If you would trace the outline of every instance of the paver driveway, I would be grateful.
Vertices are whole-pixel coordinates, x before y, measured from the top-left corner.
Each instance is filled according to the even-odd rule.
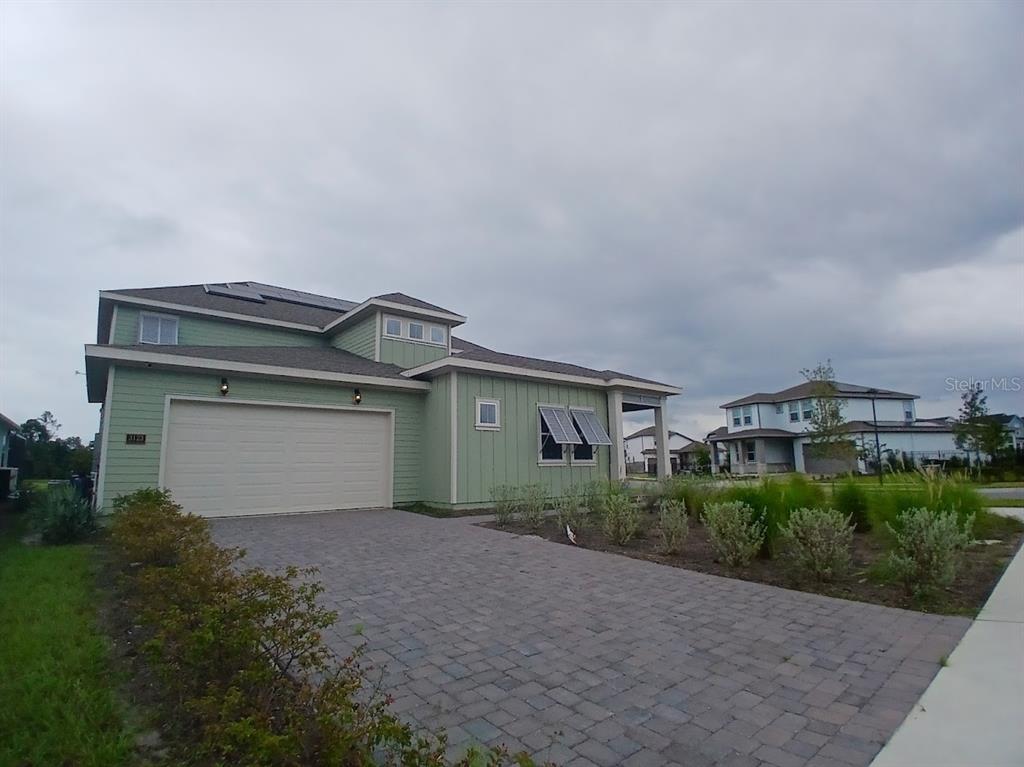
[[[485,529],[460,520],[439,520],[394,510],[216,520],[213,531],[221,544],[245,546],[250,562],[274,569],[290,564],[319,566],[326,589],[325,602],[342,615],[331,643],[343,653],[358,640],[351,629],[362,624],[370,661],[386,665],[385,682],[401,715],[430,728],[447,727],[452,742],[504,743],[560,764],[635,765],[866,765],[902,720],[969,625],[968,619],[934,616],[838,600],[703,574]]]

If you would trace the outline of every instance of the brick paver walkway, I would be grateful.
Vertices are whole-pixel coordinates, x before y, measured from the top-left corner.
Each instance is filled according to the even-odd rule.
[[[370,661],[387,666],[383,684],[396,697],[395,708],[402,716],[431,728],[447,728],[452,743],[502,743],[563,765],[770,765],[780,767],[867,765],[937,672],[939,659],[950,653],[971,622],[810,595],[492,531],[457,520],[438,520],[394,510],[215,520],[214,529],[219,543],[246,547],[250,562],[274,569],[289,564],[318,566],[327,589],[324,601],[342,615],[330,642],[343,653],[356,641],[352,627],[362,625]]]

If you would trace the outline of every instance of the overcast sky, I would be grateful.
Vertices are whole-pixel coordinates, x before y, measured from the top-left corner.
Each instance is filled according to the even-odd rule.
[[[250,279],[356,300],[388,291],[403,291],[467,315],[462,336],[499,350],[619,370],[684,386],[671,408],[672,427],[696,437],[725,422],[718,405],[734,397],[798,384],[799,370],[831,356],[840,380],[917,392],[920,416],[955,413],[958,402],[946,379],[1024,376],[1024,3],[584,4],[96,3],[6,3],[0,15],[0,411],[20,422],[50,408],[71,434],[93,435],[99,408],[86,402],[82,345],[95,340],[97,290]],[[992,411],[1024,411],[1022,392],[992,392]]]

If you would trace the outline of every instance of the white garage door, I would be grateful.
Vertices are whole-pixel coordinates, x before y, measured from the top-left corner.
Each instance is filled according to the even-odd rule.
[[[300,407],[171,400],[163,460],[163,484],[186,511],[205,516],[227,516],[268,513],[382,507],[390,505],[391,451],[390,415],[386,413]]]

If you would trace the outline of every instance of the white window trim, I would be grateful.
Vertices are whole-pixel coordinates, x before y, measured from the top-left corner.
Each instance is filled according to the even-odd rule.
[[[572,445],[567,451],[569,459],[571,465],[584,466],[596,466],[598,462],[598,451],[601,445],[590,445],[586,441],[586,437],[580,432],[580,437],[585,441],[583,442],[591,447],[593,457],[590,459],[576,459],[574,455],[576,446]],[[572,418],[572,411],[585,411],[597,414],[596,410],[592,407],[569,405],[570,418]]]
[[[475,429],[483,431],[500,431],[501,427],[501,399],[476,397],[475,400]],[[482,422],[480,418],[480,408],[482,404],[491,404],[495,405],[496,422],[492,424]]]
[[[138,322],[138,343],[154,346],[169,345],[178,345],[179,331],[179,319],[176,315],[163,314],[151,312],[140,312]],[[143,340],[143,322],[146,317],[154,318],[158,320],[158,342],[153,342]],[[173,342],[165,342],[160,339],[159,320],[173,320],[174,324],[174,338]]]
[[[450,343],[450,328],[445,325],[412,318],[405,318],[394,315],[384,315],[382,321],[382,338],[400,341],[407,343],[418,344],[448,350]],[[411,338],[409,328],[410,324],[416,324],[422,326],[424,334],[422,338]],[[443,341],[437,342],[430,340],[432,329],[442,329],[444,336]],[[387,332],[387,323],[392,320],[399,322],[399,334],[397,335]]]
[[[571,445],[559,445],[562,449],[562,458],[558,459],[544,459],[542,456],[542,429],[543,419],[540,408],[547,407],[562,409],[568,413],[568,406],[562,404],[536,403],[537,431],[537,458],[538,466],[566,466],[569,462],[569,457]]]

